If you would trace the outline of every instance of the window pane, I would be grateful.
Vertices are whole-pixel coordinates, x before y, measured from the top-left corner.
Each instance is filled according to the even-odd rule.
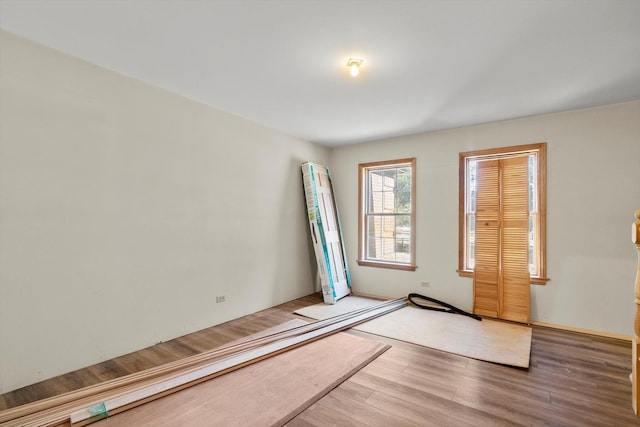
[[[395,239],[395,252],[396,261],[401,262],[410,262],[411,242],[410,216],[408,215],[396,216]]]
[[[392,191],[392,193],[395,189],[396,175],[396,170],[395,168],[393,169],[386,169],[382,171],[383,179],[383,187],[384,191]]]
[[[379,171],[369,171],[367,174],[368,182],[367,213],[373,213],[382,212],[383,208],[383,194],[382,192],[383,188],[382,181],[383,183],[383,178]]]
[[[537,185],[536,181],[537,171],[536,160],[536,156],[532,154],[529,157],[529,174],[528,178],[529,184],[529,212],[537,212]]]
[[[369,215],[367,218],[367,244],[366,259],[396,262],[410,262],[411,240],[410,215],[387,216],[379,215]]]
[[[396,204],[396,200],[395,193],[396,189],[397,173],[397,169],[394,168],[385,170],[384,177],[384,187],[385,191],[384,206],[384,213],[391,213],[395,212]]]
[[[465,188],[467,193],[465,199],[465,221],[466,219],[465,230],[466,233],[465,238],[466,243],[465,252],[465,261],[466,263],[465,268],[470,270],[474,268],[475,240],[475,219],[476,195],[477,161],[473,160],[466,161],[467,169],[465,176],[466,176],[466,183]]]
[[[383,194],[383,207],[382,212],[385,213],[393,213],[395,209],[395,192],[393,191],[385,191],[381,194]],[[387,186],[384,187],[387,188]]]
[[[474,213],[476,206],[476,188],[477,166],[477,161],[469,161],[468,163],[467,186],[466,186],[468,194],[466,200],[467,201],[466,210],[467,213]]]
[[[383,238],[382,241],[383,242],[382,249],[382,256],[379,258],[386,261],[395,261],[395,257],[394,240],[393,238]]]
[[[534,228],[534,216],[530,214],[529,219],[528,242],[529,269],[530,274],[535,274],[535,251]]]
[[[396,201],[395,212],[402,213],[411,213],[411,168],[399,168],[397,173],[396,190]]]
[[[381,234],[376,232],[376,230],[381,230],[382,223],[381,222],[383,217],[371,215],[366,217],[366,226],[367,230],[366,238],[367,244],[365,257],[371,259],[377,258],[380,251],[380,242],[378,236]]]
[[[467,224],[467,267],[473,270],[475,263],[474,264],[475,256],[475,215],[468,215],[467,218],[468,223]]]

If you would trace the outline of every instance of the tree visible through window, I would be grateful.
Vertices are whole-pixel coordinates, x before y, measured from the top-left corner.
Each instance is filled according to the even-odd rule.
[[[415,270],[415,211],[414,207],[415,181],[415,158],[363,164],[359,165],[360,187],[360,218],[359,225],[360,239],[359,264]]]

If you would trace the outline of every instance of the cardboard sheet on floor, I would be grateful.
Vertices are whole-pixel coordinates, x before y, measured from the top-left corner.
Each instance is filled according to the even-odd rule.
[[[96,427],[117,426],[203,426],[250,426],[283,425],[385,351],[389,346],[345,333],[337,333],[206,382],[188,388],[97,422]],[[340,357],[334,357],[338,350]]]
[[[354,329],[472,358],[517,367],[528,368],[531,349],[531,328],[523,325],[485,319],[478,321],[463,315],[436,312],[409,306],[356,326]],[[366,306],[380,304],[379,300],[349,296],[332,305],[320,304],[306,307],[294,313],[314,319],[323,319]]]
[[[323,320],[328,318],[364,308],[371,307],[379,304],[384,301],[369,298],[361,297],[353,295],[349,295],[340,300],[335,304],[328,304],[322,303],[304,307],[294,312],[296,314],[315,320]]]

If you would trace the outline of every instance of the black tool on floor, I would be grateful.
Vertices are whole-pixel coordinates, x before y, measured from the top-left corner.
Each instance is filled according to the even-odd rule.
[[[467,312],[454,306],[436,299],[419,294],[415,293],[410,293],[408,296],[409,301],[418,308],[437,311],[455,314],[455,313],[467,316],[480,321],[483,319],[481,317],[475,314]],[[417,303],[414,299],[418,299],[418,298],[435,303],[444,307],[444,308],[430,306]]]

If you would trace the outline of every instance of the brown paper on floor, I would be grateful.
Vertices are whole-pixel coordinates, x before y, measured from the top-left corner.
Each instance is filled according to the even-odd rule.
[[[283,425],[385,351],[389,346],[344,333],[338,333],[259,362],[206,382],[191,387],[97,422],[95,427],[118,426],[199,426],[252,426]]]

